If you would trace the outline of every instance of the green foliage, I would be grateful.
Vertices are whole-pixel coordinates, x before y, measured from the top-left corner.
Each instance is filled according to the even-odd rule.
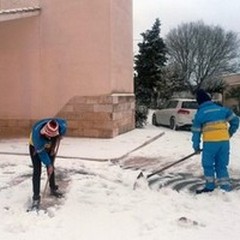
[[[171,98],[174,92],[188,91],[188,87],[184,82],[179,73],[180,72],[177,65],[171,64],[170,64],[165,67],[164,67],[162,77],[163,80],[161,85],[157,87],[158,91],[158,99],[159,97],[162,101],[167,100]]]
[[[136,128],[143,128],[147,123],[148,112],[149,112],[147,107],[144,105],[140,105],[136,104],[135,111],[135,124]]]
[[[151,105],[151,102],[157,90],[157,86],[161,85],[162,75],[162,69],[166,62],[166,47],[161,37],[160,39],[160,22],[157,18],[151,30],[147,30],[146,32],[141,34],[143,38],[143,42],[138,44],[139,48],[139,53],[135,57],[135,76],[134,80],[135,92],[136,98],[138,102],[142,103],[148,107]]]
[[[160,22],[157,18],[151,30],[148,30],[140,35],[144,38],[142,42],[138,44],[139,49],[139,53],[135,57],[135,64],[134,71],[135,69],[134,84],[134,88],[136,100],[136,127],[142,127],[146,123],[147,115],[147,110],[144,108],[148,108],[152,106],[156,96],[158,88],[161,86],[162,76],[162,69],[166,62],[166,47],[161,37],[160,39]]]

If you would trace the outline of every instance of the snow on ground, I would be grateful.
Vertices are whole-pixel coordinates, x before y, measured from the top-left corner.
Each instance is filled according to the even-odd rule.
[[[27,149],[27,139],[13,139],[0,141],[0,230],[1,239],[8,240],[30,240],[34,239],[57,240],[63,239],[80,240],[175,240],[225,239],[235,240],[239,239],[240,217],[240,191],[235,191],[228,193],[224,193],[219,190],[209,194],[195,195],[187,190],[178,192],[168,187],[154,189],[144,188],[133,190],[133,185],[141,169],[124,168],[132,158],[132,163],[138,163],[138,159],[146,159],[149,163],[145,168],[144,175],[156,170],[191,153],[191,133],[186,131],[175,131],[162,127],[157,128],[149,124],[144,130],[137,129],[113,139],[96,139],[64,138],[60,147],[60,157],[56,159],[56,174],[65,173],[70,181],[65,200],[60,205],[49,208],[47,213],[40,211],[38,215],[34,213],[27,213],[26,210],[32,195],[31,188],[31,167]],[[196,176],[202,176],[202,171],[200,161],[201,155],[197,155],[167,170],[165,174],[183,172],[192,174]],[[233,178],[240,178],[240,162],[239,157],[240,133],[238,132],[231,140],[231,154],[230,173]],[[43,170],[42,179],[42,189],[46,181],[46,174]],[[150,140],[164,132],[164,135],[151,142]],[[10,155],[10,152],[19,154]],[[144,145],[138,150],[139,145]],[[147,146],[142,144],[148,142]],[[108,161],[110,159],[119,161]]]

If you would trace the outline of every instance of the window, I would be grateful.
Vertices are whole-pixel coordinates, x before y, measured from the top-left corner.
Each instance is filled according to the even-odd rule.
[[[182,108],[193,109],[197,109],[198,107],[198,103],[194,101],[190,101],[186,102],[182,102]]]
[[[167,104],[166,108],[176,108],[178,103],[177,101],[171,101]]]

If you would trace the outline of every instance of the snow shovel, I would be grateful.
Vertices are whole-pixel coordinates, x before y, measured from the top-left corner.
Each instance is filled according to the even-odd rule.
[[[137,179],[134,184],[133,188],[134,190],[138,187],[143,186],[148,187],[148,183],[147,179],[153,176],[154,175],[158,174],[162,172],[167,169],[171,168],[173,166],[178,164],[182,162],[199,153],[199,152],[194,152],[190,154],[170,164],[150,174],[145,177],[144,178],[143,172],[140,172],[138,176],[137,175]],[[201,152],[202,150],[199,151]]]

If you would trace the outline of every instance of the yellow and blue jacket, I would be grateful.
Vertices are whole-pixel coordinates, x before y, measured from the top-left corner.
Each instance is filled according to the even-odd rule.
[[[203,142],[213,142],[228,141],[231,136],[236,132],[239,126],[239,117],[234,114],[230,109],[221,106],[211,101],[207,101],[200,105],[196,114],[193,121],[192,130],[193,135],[192,137],[193,147],[195,150],[199,150],[199,146],[201,139],[201,134]]]

